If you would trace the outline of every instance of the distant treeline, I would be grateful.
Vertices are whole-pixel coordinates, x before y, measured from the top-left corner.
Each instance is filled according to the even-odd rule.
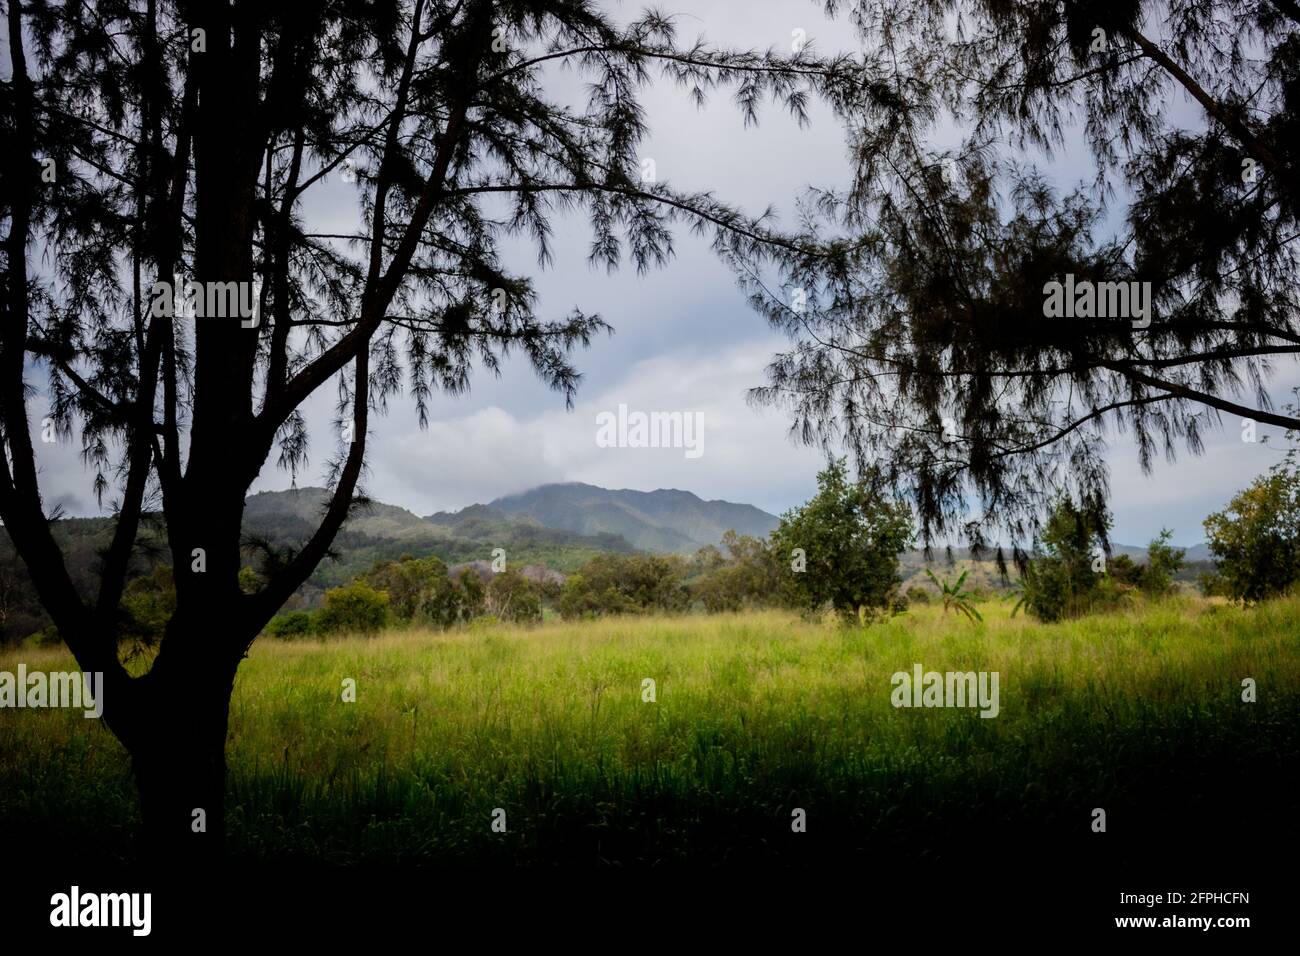
[[[377,631],[395,623],[447,628],[488,618],[528,624],[551,612],[568,620],[620,614],[739,611],[746,608],[785,607],[811,614],[832,611],[851,621],[904,612],[910,604],[938,599],[977,620],[970,604],[1010,590],[1018,596],[1017,607],[1047,622],[1108,609],[1134,597],[1163,598],[1189,577],[1182,550],[1171,547],[1167,530],[1149,544],[1144,564],[1107,551],[1111,518],[1104,504],[1078,505],[1067,498],[1056,503],[1033,550],[1015,576],[994,576],[995,563],[963,561],[944,579],[911,563],[906,581],[900,559],[913,546],[913,521],[909,507],[880,495],[869,475],[850,482],[842,460],[820,473],[815,498],[785,514],[766,539],[727,531],[720,546],[705,546],[689,557],[596,550],[591,538],[485,515],[470,515],[453,537],[409,525],[399,530],[446,555],[395,553],[404,540],[347,530],[338,538],[342,558],[291,599],[266,630],[276,636]],[[1290,591],[1300,579],[1300,473],[1294,453],[1204,522],[1217,564],[1203,566],[1198,580],[1204,593],[1249,603]],[[136,575],[126,587],[120,606],[124,639],[148,646],[160,639],[177,603],[160,523],[152,516],[141,536]],[[6,535],[0,537],[0,639],[58,640]],[[74,581],[83,594],[94,593],[100,556],[113,531],[110,519],[70,519],[52,523]],[[252,594],[263,585],[257,561],[275,560],[305,521],[302,516],[263,516],[247,536],[250,564],[240,575],[240,587]],[[611,546],[626,550],[626,542],[614,537]]]

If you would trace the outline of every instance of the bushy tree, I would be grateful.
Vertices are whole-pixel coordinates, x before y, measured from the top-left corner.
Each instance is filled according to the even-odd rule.
[[[593,559],[566,580],[558,605],[561,614],[567,618],[613,614],[684,611],[690,606],[691,595],[684,582],[687,566],[683,559],[674,555],[605,555]]]
[[[1174,547],[1169,544],[1172,534],[1171,529],[1162,529],[1161,533],[1148,544],[1148,559],[1142,570],[1140,581],[1141,590],[1150,597],[1159,597],[1167,595],[1174,590],[1174,577],[1183,566],[1185,559],[1185,551]]]
[[[1138,589],[1142,585],[1144,574],[1143,566],[1134,561],[1129,555],[1119,554],[1111,557],[1107,562],[1106,573],[1117,586],[1127,589]]]
[[[419,609],[435,578],[440,574],[446,578],[446,568],[438,558],[432,557],[418,560],[407,554],[395,561],[380,561],[358,578],[373,589],[384,591],[388,596],[390,611],[397,621],[410,621]]]
[[[542,620],[541,594],[537,585],[515,569],[507,569],[492,576],[486,589],[486,607],[488,612],[500,619],[519,624],[531,624]]]
[[[1063,498],[1052,510],[1041,536],[1040,545],[1024,569],[1022,580],[1023,590],[1020,605],[1043,621],[1054,621],[1083,614],[1097,607],[1101,600],[1113,592],[1104,586],[1105,552],[1109,545],[1110,518],[1100,501],[1076,505],[1070,498]]]
[[[460,608],[462,621],[467,621],[485,612],[486,591],[482,580],[476,572],[469,568],[464,568],[461,572],[457,583],[461,597]]]
[[[1146,562],[1140,564],[1124,553],[1107,558],[1105,569],[1106,579],[1121,590],[1140,591],[1148,597],[1157,598],[1169,595],[1175,590],[1174,577],[1184,565],[1184,550],[1173,547],[1169,543],[1173,533],[1168,528],[1163,530],[1148,544]]]
[[[386,592],[376,590],[363,582],[357,581],[345,586],[328,590],[325,594],[324,605],[317,615],[315,628],[325,633],[355,633],[372,635],[383,629],[389,621],[389,601]]]
[[[291,611],[284,613],[278,614],[269,621],[264,632],[269,636],[284,639],[302,638],[311,635],[315,629],[311,613],[304,611]]]
[[[436,627],[447,628],[472,616],[468,613],[464,593],[457,583],[448,576],[444,568],[441,573],[431,576],[427,588],[422,592],[419,610],[421,618]]]
[[[379,562],[359,578],[365,583],[388,594],[392,616],[399,622],[409,622],[419,617],[433,626],[447,628],[471,616],[470,608],[482,603],[481,586],[477,595],[467,595],[463,588],[464,574],[460,582],[452,581],[445,564],[436,555],[418,560],[408,555],[397,560]]]
[[[743,583],[741,571],[735,564],[724,564],[690,584],[690,590],[693,597],[701,603],[705,611],[710,613],[733,612],[741,610],[745,606],[747,596]]]
[[[594,617],[604,612],[598,599],[600,597],[589,584],[583,572],[577,571],[567,576],[557,604],[557,609],[563,618],[568,620]]]
[[[1300,577],[1300,476],[1290,453],[1287,461],[1259,478],[1232,499],[1226,508],[1207,517],[1204,524],[1210,549],[1218,563],[1210,589],[1236,600],[1251,603],[1286,592]]]
[[[846,618],[887,608],[899,597],[899,554],[909,546],[914,535],[911,509],[904,503],[889,500],[869,476],[856,482],[849,481],[845,460],[834,461],[818,475],[818,492],[808,503],[783,515],[771,541],[777,560],[785,564],[786,587],[796,605],[812,613],[828,606]]]
[[[781,595],[780,566],[767,540],[729,530],[723,534],[722,544],[726,554],[713,545],[700,549],[692,559],[690,568],[698,574],[690,583],[690,592],[709,612],[736,611],[749,606],[761,606],[779,603]]]
[[[175,612],[177,596],[171,567],[159,565],[150,573],[131,580],[124,589],[121,603],[122,615],[121,634],[123,638],[145,646],[153,646],[164,637],[168,621]]]
[[[910,605],[927,605],[931,604],[933,600],[932,593],[924,587],[914,585],[907,589],[904,596]]]

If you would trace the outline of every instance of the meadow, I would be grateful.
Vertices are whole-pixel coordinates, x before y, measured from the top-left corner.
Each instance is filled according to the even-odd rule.
[[[806,865],[880,858],[979,868],[997,854],[1124,864],[1177,852],[1190,838],[1200,861],[1293,832],[1296,802],[1286,780],[1300,758],[1300,599],[1280,600],[1249,609],[1182,598],[1054,625],[1011,616],[1008,602],[986,602],[981,625],[928,606],[861,629],[773,612],[548,622],[532,628],[493,625],[441,632],[414,629],[367,638],[257,642],[239,673],[231,708],[228,799],[231,858],[250,863],[644,866],[761,863]],[[126,754],[103,727],[70,711],[0,711],[0,838],[9,850],[39,849],[89,861],[130,861],[136,808]],[[974,708],[898,709],[891,705],[891,675],[917,664],[936,671],[998,671],[1001,712],[986,720]],[[60,649],[9,649],[0,654],[0,670],[71,668]],[[1091,831],[1093,808],[1106,809],[1109,841]],[[1256,681],[1257,702],[1242,702],[1244,678]],[[794,809],[806,812],[806,833],[791,830]],[[356,702],[342,701],[346,679],[356,681]],[[505,810],[505,833],[491,827],[495,809]],[[644,679],[654,680],[654,702],[644,700]]]

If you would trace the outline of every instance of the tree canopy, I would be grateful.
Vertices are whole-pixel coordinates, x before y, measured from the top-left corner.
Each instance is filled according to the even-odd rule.
[[[856,233],[830,271],[811,259],[783,271],[779,287],[757,269],[742,270],[754,302],[792,340],[752,398],[790,409],[795,434],[809,443],[846,444],[862,464],[878,465],[893,488],[915,502],[924,543],[956,534],[979,546],[1010,540],[1018,548],[1038,535],[1046,505],[1068,493],[1078,502],[1103,502],[1108,494],[1107,440],[1131,434],[1144,470],[1158,458],[1201,452],[1204,432],[1230,415],[1291,429],[1298,419],[1273,407],[1266,387],[1276,366],[1300,352],[1294,240],[1300,235],[1300,6],[1289,0],[1125,0],[921,0],[915,3],[830,3],[857,23],[881,83],[899,106],[886,115],[849,117],[857,155],[857,176],[849,189],[813,193],[808,204],[810,229]],[[1095,175],[1064,190],[1037,163],[1087,151]],[[1150,292],[1147,314],[1099,315],[1099,297]],[[1085,309],[1052,309],[1053,283],[1097,292]],[[964,139],[951,149],[937,146],[937,130],[955,122]]]

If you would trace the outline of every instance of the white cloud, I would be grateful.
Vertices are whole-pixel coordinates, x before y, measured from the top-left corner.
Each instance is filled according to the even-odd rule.
[[[810,494],[822,458],[812,450],[794,447],[786,438],[786,423],[780,415],[755,412],[745,402],[746,389],[760,381],[763,367],[770,358],[771,343],[746,343],[716,354],[692,354],[688,351],[656,356],[633,365],[619,385],[578,401],[572,412],[549,406],[524,416],[495,405],[453,414],[454,402],[438,402],[445,413],[421,432],[406,408],[374,423],[368,456],[370,471],[364,484],[372,496],[422,513],[455,509],[549,482],[580,481],[611,487],[647,490],[668,486],[692,491],[706,498],[723,498],[780,510]],[[615,410],[621,402],[634,411],[697,412],[703,416],[703,455],[690,459],[681,448],[601,448],[596,445],[596,415]],[[283,475],[269,472],[258,482],[258,488],[280,488],[287,484]],[[325,434],[314,436],[316,449],[328,447]],[[298,479],[307,484],[317,468]]]

